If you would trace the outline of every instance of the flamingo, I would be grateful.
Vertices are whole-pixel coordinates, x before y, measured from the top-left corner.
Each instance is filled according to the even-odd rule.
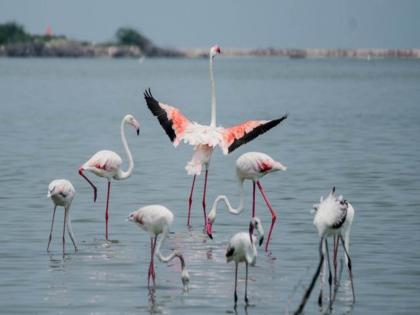
[[[219,195],[215,200],[208,216],[206,227],[207,234],[212,238],[212,226],[216,218],[216,212],[218,203],[222,201],[224,202],[229,212],[235,214],[240,214],[244,208],[244,193],[243,184],[246,179],[253,181],[253,186],[252,217],[255,217],[255,197],[256,185],[257,185],[268,208],[271,213],[272,220],[264,251],[268,251],[268,246],[272,232],[277,216],[259,180],[261,178],[270,173],[275,172],[280,170],[284,171],[288,168],[264,153],[256,152],[247,152],[239,157],[236,162],[236,169],[237,179],[240,190],[240,203],[237,209],[232,207],[227,197],[223,195]]]
[[[173,219],[173,213],[165,207],[161,205],[150,205],[141,208],[131,213],[128,218],[129,221],[133,222],[142,229],[150,234],[151,248],[151,255],[148,273],[148,286],[150,289],[150,278],[152,278],[154,287],[155,285],[154,255],[156,255],[161,262],[169,263],[172,259],[177,258],[180,260],[181,268],[181,280],[183,284],[183,289],[188,290],[189,279],[190,280],[188,271],[186,268],[185,260],[181,252],[177,250],[173,250],[171,254],[165,257],[161,254],[160,249],[163,243],[168,236]],[[160,234],[162,234],[162,236],[157,243],[157,239]]]
[[[131,124],[136,130],[138,136],[139,134],[139,123],[131,114],[127,114],[122,120],[120,128],[120,131],[123,144],[125,150],[128,158],[128,168],[126,172],[121,169],[122,161],[121,157],[115,152],[107,150],[101,150],[96,153],[86,162],[79,168],[79,173],[90,185],[93,189],[94,195],[94,202],[96,201],[97,195],[97,188],[87,177],[83,171],[87,170],[100,177],[105,177],[108,182],[108,186],[106,208],[105,218],[106,224],[105,236],[107,241],[109,241],[108,234],[109,203],[111,183],[111,179],[120,180],[126,179],[131,176],[134,166],[133,159],[126,140],[124,128],[125,124]]]
[[[332,278],[327,239],[330,236],[335,236],[341,241],[346,257],[353,297],[353,303],[355,299],[351,261],[347,247],[343,238],[343,234],[349,229],[343,231],[349,210],[349,203],[341,197],[337,197],[335,193],[335,188],[334,186],[329,195],[325,199],[321,198],[321,202],[317,205],[315,205],[316,210],[314,220],[314,224],[317,228],[320,239],[319,249],[320,259],[319,264],[310,284],[303,297],[298,309],[294,314],[301,314],[314,286],[316,281],[318,278],[326,255],[329,272],[329,309],[332,310],[332,294],[331,290],[332,284]],[[322,294],[320,294],[321,299],[322,301]]]
[[[344,199],[342,195],[338,196],[338,201],[347,203],[348,207],[347,212],[346,219],[341,228],[341,234],[343,235],[345,247],[350,254],[349,243],[350,245],[350,234],[355,212],[354,208],[348,201]],[[339,238],[334,235],[333,238],[333,255],[334,277],[334,282],[337,290],[337,256],[339,244]],[[325,272],[326,267],[324,261],[324,264],[321,279],[321,288],[318,300],[318,304],[322,307],[322,293],[323,279]],[[313,204],[313,213],[317,211],[319,207],[319,204]],[[347,265],[348,263],[347,256],[345,256],[345,261]],[[321,203],[323,202],[323,198],[321,195],[320,202]]]
[[[75,195],[75,190],[71,182],[65,179],[56,179],[49,184],[47,197],[51,199],[54,204],[54,207],[48,244],[47,248],[47,252],[49,252],[52,236],[55,214],[57,206],[63,206],[65,211],[64,216],[64,221],[62,238],[63,256],[65,252],[65,229],[67,225],[68,232],[76,252],[78,250],[76,244],[75,238],[72,229],[71,225],[70,212],[70,207],[72,202]]]
[[[210,48],[209,58],[209,62],[211,90],[211,118],[210,125],[202,125],[189,120],[176,108],[163,103],[158,102],[152,95],[150,88],[143,93],[148,107],[153,114],[158,118],[159,122],[176,148],[182,139],[186,143],[194,146],[194,152],[191,161],[188,162],[185,168],[188,174],[193,176],[193,179],[188,200],[188,219],[187,224],[190,225],[190,218],[193,194],[196,176],[201,174],[203,166],[205,170],[204,188],[203,193],[202,203],[204,219],[204,227],[206,224],[206,196],[208,173],[211,156],[215,147],[219,145],[225,155],[232,152],[240,146],[250,141],[274,127],[287,118],[287,114],[280,118],[271,120],[250,120],[230,128],[216,127],[216,106],[215,85],[213,73],[213,63],[215,56],[221,53],[220,47],[216,45]]]
[[[257,256],[257,246],[256,248],[257,238],[253,234],[255,228],[257,230],[258,238],[258,242],[260,246],[263,242],[264,237],[264,233],[263,228],[261,222],[258,217],[253,217],[250,222],[249,228],[249,232],[240,232],[234,235],[230,240],[227,247],[225,256],[226,256],[227,263],[234,261],[235,263],[235,285],[234,296],[235,308],[238,300],[237,293],[237,278],[238,264],[244,262],[246,267],[245,292],[245,302],[248,306],[247,286],[248,280],[248,264],[255,265]]]

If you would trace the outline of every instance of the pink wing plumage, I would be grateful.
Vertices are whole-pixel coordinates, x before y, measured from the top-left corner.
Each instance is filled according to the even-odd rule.
[[[103,151],[99,151],[92,156],[83,166],[84,169],[90,169],[94,168],[108,172],[110,172],[115,171],[119,169],[122,163],[122,161],[121,157],[117,154],[115,152],[106,150],[101,150]]]
[[[149,89],[144,92],[144,96],[149,109],[158,119],[161,125],[170,139],[174,146],[177,146],[183,137],[185,132],[187,128],[192,123],[176,108],[159,102],[154,98]]]
[[[278,119],[270,120],[253,120],[247,121],[241,124],[228,128],[224,129],[223,136],[223,142],[221,143],[221,147],[225,155],[226,154],[230,153],[236,149],[240,146],[254,139],[260,135],[266,132],[280,123],[287,118],[288,115],[284,115],[284,116]]]

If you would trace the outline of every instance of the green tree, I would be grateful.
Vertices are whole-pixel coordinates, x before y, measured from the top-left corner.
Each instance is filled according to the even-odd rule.
[[[146,55],[154,51],[155,47],[152,41],[134,29],[127,27],[122,27],[117,30],[116,35],[117,40],[118,44],[125,45],[133,45],[139,47]]]
[[[23,26],[15,22],[8,22],[0,24],[0,45],[21,42],[26,42],[30,40],[31,36],[25,31]]]

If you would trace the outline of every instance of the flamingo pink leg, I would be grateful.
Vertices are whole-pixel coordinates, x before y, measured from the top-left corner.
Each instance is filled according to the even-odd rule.
[[[105,215],[106,225],[106,229],[105,234],[107,242],[108,240],[108,228],[109,210],[109,203],[110,193],[111,185],[111,181],[108,181],[108,189],[107,196],[106,211]]]
[[[153,249],[153,238],[150,238],[150,250],[151,248],[150,253],[151,257],[150,259],[148,273],[148,287],[150,287],[150,283],[151,271],[152,265]]]
[[[194,188],[196,177],[196,175],[194,175],[192,184],[190,194],[188,201],[189,201],[188,216],[188,218],[187,225],[190,226],[190,216],[191,212],[192,200]]]
[[[151,258],[149,267],[148,278],[148,287],[150,287],[150,278],[152,278],[154,287],[155,285],[155,279],[154,260],[154,256],[155,248],[156,244],[157,236],[153,239],[152,237],[151,239]]]
[[[262,186],[258,180],[257,182],[258,188],[259,188],[264,200],[266,203],[271,213],[272,217],[272,221],[269,232],[265,248],[265,252],[266,251],[268,250],[268,246],[273,228],[277,217],[276,213],[272,207],[266,195]]]
[[[85,176],[83,172],[84,171],[81,167],[81,169],[79,169],[79,174],[90,184],[93,189],[94,193],[94,202],[96,202],[97,194],[97,189],[95,185]]]
[[[54,206],[53,216],[52,218],[51,229],[50,233],[49,238],[47,249],[47,252],[49,252],[50,245],[52,238],[53,227],[55,215],[56,209],[57,206]]]
[[[62,237],[63,251],[63,257],[65,253],[65,235],[66,219],[66,212],[64,215],[63,233]]]
[[[252,217],[255,217],[255,209],[256,197],[255,199],[256,195],[256,184],[254,180],[253,183],[253,197],[252,212]]]
[[[206,210],[206,196],[207,184],[208,174],[208,170],[206,167],[205,178],[204,187],[202,203],[203,208],[204,222],[204,229],[206,226],[207,221]]]

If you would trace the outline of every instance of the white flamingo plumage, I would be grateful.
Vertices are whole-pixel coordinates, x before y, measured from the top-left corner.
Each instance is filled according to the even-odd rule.
[[[211,239],[212,237],[212,226],[216,218],[218,203],[223,201],[225,204],[229,212],[235,214],[240,214],[244,208],[244,190],[243,185],[245,180],[251,180],[253,183],[252,217],[255,217],[255,197],[256,185],[257,185],[267,206],[270,211],[272,218],[271,224],[265,247],[265,251],[267,251],[272,232],[277,216],[259,180],[264,176],[270,173],[275,172],[280,170],[285,171],[287,167],[275,160],[265,153],[257,152],[247,152],[239,157],[236,162],[236,173],[240,191],[240,203],[237,209],[232,207],[228,199],[225,195],[219,195],[215,200],[208,216],[206,228],[207,233]]]
[[[298,308],[294,314],[301,314],[307,301],[320,274],[323,263],[326,255],[326,258],[329,271],[329,304],[329,308],[331,311],[333,302],[332,293],[332,278],[327,239],[328,237],[333,236],[337,237],[339,241],[341,241],[346,257],[353,297],[353,303],[355,299],[351,261],[347,247],[343,238],[343,233],[348,232],[351,225],[351,221],[347,226],[347,230],[343,230],[346,222],[349,209],[349,203],[340,196],[338,198],[335,193],[335,188],[334,186],[329,195],[318,204],[314,206],[315,209],[314,224],[317,228],[320,239],[319,249],[320,259],[317,269],[307,290],[306,291]],[[350,214],[352,222],[353,217]],[[354,217],[354,210],[352,206],[353,212]]]
[[[339,202],[345,202],[348,206],[345,220],[341,228],[341,234],[344,240],[345,249],[347,250],[347,253],[350,253],[350,247],[349,249],[351,227],[354,219],[355,211],[352,205],[341,195],[337,198]],[[337,257],[340,239],[335,234],[333,237],[333,255],[334,277],[334,283],[337,290]],[[322,292],[326,267],[326,261],[324,261],[323,268],[321,275],[321,287],[318,299],[319,306],[322,306]],[[313,204],[313,212],[317,211],[319,207],[319,204]],[[346,254],[345,256],[345,261],[348,266],[348,259]],[[324,200],[321,195],[320,202],[321,204]],[[335,296],[332,300],[334,301]]]
[[[262,227],[261,221],[257,217],[253,217],[250,222],[249,228],[249,232],[240,232],[234,235],[230,240],[227,247],[225,256],[228,263],[231,261],[235,261],[235,285],[234,296],[235,308],[238,300],[237,293],[237,281],[238,263],[245,263],[246,268],[245,291],[245,303],[248,304],[247,288],[248,278],[248,265],[255,265],[256,260],[257,256],[257,248],[256,243],[258,242],[260,246],[263,242],[264,236],[264,231]],[[254,236],[253,233],[254,229],[257,231],[258,237]]]
[[[150,234],[151,246],[151,255],[148,273],[148,285],[150,288],[150,277],[153,281],[153,285],[155,285],[154,255],[156,255],[161,262],[168,262],[175,258],[179,258],[181,265],[181,282],[182,280],[184,290],[187,290],[190,279],[182,253],[177,250],[173,250],[171,254],[167,256],[163,256],[160,251],[160,249],[163,243],[168,236],[170,231],[170,227],[173,221],[173,215],[171,211],[162,205],[151,205],[140,208],[129,215],[128,220],[134,222],[142,229]],[[162,236],[157,243],[157,239],[160,234],[162,234]]]
[[[215,147],[219,146],[222,150],[224,154],[228,154],[242,145],[250,141],[274,127],[287,118],[287,114],[278,119],[270,120],[254,120],[248,121],[230,128],[216,127],[216,106],[215,85],[213,73],[213,61],[215,56],[221,53],[220,47],[216,45],[210,48],[209,60],[211,91],[211,120],[210,125],[202,125],[191,121],[187,118],[176,108],[163,103],[158,102],[153,96],[150,89],[144,92],[144,96],[148,107],[157,118],[175,147],[182,141],[186,143],[194,146],[194,152],[192,158],[185,167],[189,175],[193,175],[193,179],[189,197],[188,219],[187,224],[190,225],[190,216],[193,192],[195,183],[196,176],[200,174],[204,165],[205,170],[205,179],[202,203],[204,219],[204,225],[206,225],[206,195],[208,171],[211,156]]]
[[[79,168],[79,174],[92,186],[94,193],[94,202],[96,201],[97,195],[97,187],[88,179],[84,173],[85,169],[100,177],[105,177],[108,182],[108,186],[106,208],[105,218],[106,224],[105,236],[107,241],[109,240],[108,235],[109,202],[111,183],[111,179],[120,180],[126,179],[131,176],[134,168],[134,162],[126,140],[124,128],[125,124],[131,124],[136,130],[138,136],[140,126],[137,120],[130,114],[127,114],[122,120],[120,127],[120,131],[123,144],[125,150],[128,158],[128,168],[126,172],[121,169],[122,161],[121,157],[115,152],[107,150],[101,150],[96,153],[86,162]]]
[[[75,251],[78,251],[75,238],[72,229],[70,215],[70,210],[71,204],[75,195],[75,190],[71,182],[65,179],[56,179],[49,184],[47,197],[51,199],[54,204],[53,214],[52,218],[51,227],[47,249],[48,253],[51,244],[53,228],[55,214],[57,206],[61,206],[64,207],[64,219],[62,239],[63,256],[65,252],[65,230],[67,225],[68,232],[74,247]]]

